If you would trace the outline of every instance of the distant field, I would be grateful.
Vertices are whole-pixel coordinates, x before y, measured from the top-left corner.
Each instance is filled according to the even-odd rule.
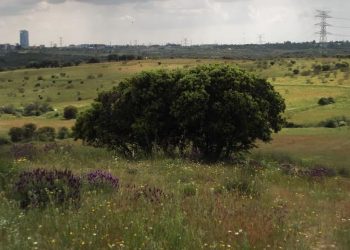
[[[144,70],[163,69],[172,69],[180,67],[188,68],[198,64],[213,63],[225,63],[232,64],[269,79],[285,99],[287,105],[285,116],[289,121],[311,128],[295,129],[287,129],[276,135],[273,143],[268,145],[261,145],[260,152],[288,154],[307,162],[311,161],[320,162],[325,161],[326,165],[350,166],[350,161],[347,156],[350,147],[348,143],[350,133],[348,129],[329,129],[317,128],[321,122],[331,118],[340,117],[350,118],[350,86],[349,71],[333,70],[313,73],[313,65],[329,65],[333,67],[337,62],[345,62],[350,63],[349,59],[282,59],[257,61],[241,60],[210,60],[176,59],[149,60],[94,64],[87,64],[76,67],[45,69],[25,69],[0,73],[0,106],[12,104],[18,108],[28,103],[36,101],[48,101],[56,111],[39,117],[18,117],[3,115],[0,119],[0,134],[5,135],[11,126],[20,126],[31,121],[36,123],[40,126],[51,126],[57,128],[64,126],[71,127],[75,121],[64,121],[61,116],[63,108],[68,105],[75,105],[82,111],[89,107],[99,92],[111,89],[124,79]],[[320,98],[330,96],[336,99],[336,104],[320,107],[317,103]],[[298,74],[294,74],[294,70],[298,70]],[[61,115],[55,118],[57,112]]]

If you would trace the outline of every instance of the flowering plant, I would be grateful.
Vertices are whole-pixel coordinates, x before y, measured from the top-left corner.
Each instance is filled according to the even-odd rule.
[[[34,169],[36,170],[22,172],[19,177],[19,180],[15,184],[15,195],[20,202],[20,208],[37,207],[44,207],[48,204],[63,204],[67,202],[75,202],[80,200],[80,196],[81,182],[79,177],[73,175],[71,171],[67,170],[63,171],[53,170],[53,171],[42,169]]]
[[[94,171],[87,173],[86,176],[87,181],[88,185],[94,189],[106,189],[110,188],[114,190],[119,188],[119,179],[111,174],[111,173],[101,170],[94,170]]]

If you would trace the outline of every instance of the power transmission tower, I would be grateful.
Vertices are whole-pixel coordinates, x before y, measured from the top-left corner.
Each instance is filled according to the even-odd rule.
[[[320,31],[316,33],[320,35],[319,43],[322,48],[326,47],[328,40],[328,35],[330,34],[332,34],[327,31],[327,27],[332,26],[326,21],[331,18],[333,18],[329,15],[331,11],[317,10],[316,18],[320,19],[320,22],[316,24],[316,25],[320,27]]]
[[[61,37],[59,37],[60,45],[60,47],[63,47],[63,38]]]

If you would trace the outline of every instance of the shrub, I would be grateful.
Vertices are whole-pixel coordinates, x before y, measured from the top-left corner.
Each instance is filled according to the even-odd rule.
[[[75,119],[77,117],[78,109],[74,106],[68,106],[64,108],[64,112],[63,114],[64,118],[68,120],[73,119]]]
[[[62,128],[59,128],[57,134],[57,138],[61,140],[66,139],[70,137],[70,133],[68,128],[64,127],[60,127]]]
[[[277,132],[283,127],[282,113],[285,109],[284,100],[267,81],[245,72],[229,65],[203,65],[192,69],[171,71],[161,70],[142,73],[121,83],[111,91],[100,94],[92,108],[79,117],[74,128],[75,137],[95,146],[106,146],[131,157],[135,152],[149,155],[158,148],[169,154],[173,153],[178,150],[183,154],[185,149],[198,151],[202,159],[213,161],[246,151],[255,146],[255,141],[259,139],[265,142],[271,141],[272,131]]]
[[[23,132],[23,139],[26,140],[30,141],[31,140],[34,138],[37,127],[36,125],[32,123],[27,123],[29,124],[25,124],[22,128]]]
[[[11,144],[11,142],[8,138],[4,137],[0,137],[0,146],[7,145]]]
[[[100,170],[95,170],[86,174],[87,184],[93,189],[108,189],[117,190],[119,187],[119,179],[111,174],[111,173]]]
[[[53,111],[53,108],[48,103],[44,102],[33,102],[35,103],[26,104],[24,107],[23,115],[26,116],[39,116],[48,112]]]
[[[345,70],[349,69],[349,63],[347,62],[339,62],[335,64],[335,68],[338,69],[342,70],[346,69]]]
[[[341,168],[338,170],[338,174],[343,177],[349,178],[350,176],[350,171],[346,168]]]
[[[38,129],[36,133],[37,139],[40,141],[54,141],[56,136],[56,133],[54,128],[50,127],[42,127]]]
[[[101,61],[97,58],[91,58],[86,62],[89,64],[93,64],[98,63]]]
[[[15,105],[10,104],[8,105],[7,105],[0,107],[0,113],[9,114],[16,115],[17,113],[17,111],[15,107],[13,106]]]
[[[284,126],[286,128],[302,128],[303,126],[302,125],[291,122],[286,122]]]
[[[195,196],[197,193],[197,189],[195,185],[192,184],[188,184],[184,186],[183,191],[183,195],[186,197]]]
[[[5,191],[12,183],[11,184],[12,179],[15,175],[17,171],[17,167],[16,169],[11,163],[1,160],[0,161],[0,190]]]
[[[322,123],[323,126],[327,128],[334,128],[338,127],[338,123],[337,121],[333,119],[329,119]]]
[[[22,159],[26,159],[33,160],[37,155],[38,151],[34,144],[30,143],[25,143],[27,144],[14,144],[11,148],[10,152],[13,158],[17,160]]]
[[[225,186],[226,190],[230,192],[233,191],[238,193],[239,195],[249,197],[258,197],[261,193],[262,189],[260,180],[255,176],[256,175],[251,173],[251,171],[247,171],[247,172],[242,170],[241,174],[232,179],[227,181],[224,186]]]
[[[22,128],[16,127],[12,127],[9,131],[9,133],[8,133],[10,137],[12,142],[19,142],[23,140],[24,136],[24,132]]]
[[[160,203],[163,199],[167,197],[167,196],[163,191],[163,190],[159,188],[146,185],[138,187],[137,188],[134,184],[133,186],[128,186],[126,187],[131,194],[132,194],[132,198],[136,200],[143,199],[147,201],[149,201],[153,203]]]
[[[322,65],[322,71],[330,71],[331,70],[331,66],[327,64],[323,64],[325,65]]]
[[[300,70],[296,69],[294,69],[293,72],[294,75],[298,75],[300,72]]]
[[[37,169],[32,171],[27,171],[20,174],[19,179],[15,184],[15,196],[20,203],[21,208],[39,208],[45,207],[49,204],[56,205],[60,205],[77,202],[80,198],[81,183],[80,178],[73,175],[72,172],[67,170],[63,171],[57,171],[59,170],[52,171],[41,169]]]
[[[330,97],[326,98],[327,97],[323,97],[319,99],[318,104],[322,106],[327,105],[334,104],[335,102],[334,98]]]
[[[336,117],[334,118],[328,119],[325,121],[320,122],[319,126],[330,128],[335,128],[340,127],[347,126],[349,122],[349,119],[346,117]]]

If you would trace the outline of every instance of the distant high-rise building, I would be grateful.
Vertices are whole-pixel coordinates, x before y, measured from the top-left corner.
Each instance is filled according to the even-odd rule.
[[[20,33],[20,43],[21,47],[25,48],[29,47],[29,32],[26,30],[21,30]]]

